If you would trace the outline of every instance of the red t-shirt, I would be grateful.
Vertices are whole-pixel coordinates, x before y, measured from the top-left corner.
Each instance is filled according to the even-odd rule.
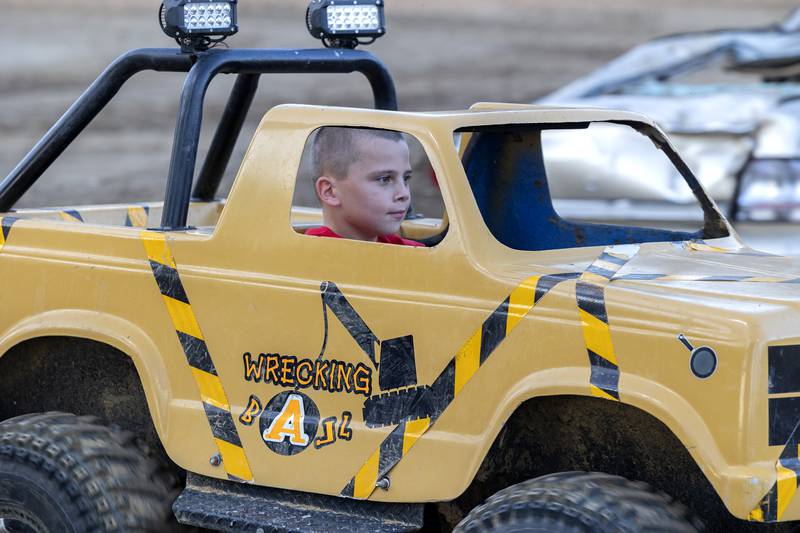
[[[425,246],[421,243],[413,240],[402,238],[396,235],[385,235],[377,237],[377,242],[390,244],[410,246],[420,247]],[[313,228],[306,231],[305,235],[325,237],[341,238],[341,236],[337,234],[329,228],[325,226],[322,226],[318,228]]]

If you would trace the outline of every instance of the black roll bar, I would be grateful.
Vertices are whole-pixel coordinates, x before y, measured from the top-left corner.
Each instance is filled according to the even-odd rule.
[[[223,176],[253,100],[258,86],[259,76],[254,74],[239,74],[235,83],[211,144],[204,163],[196,182],[192,198],[207,202],[213,200]]]
[[[175,132],[161,224],[163,230],[185,229],[197,155],[205,94],[213,77],[219,73],[239,75],[232,91],[200,175],[195,193],[200,200],[213,198],[229,159],[255,92],[260,74],[273,73],[362,73],[370,83],[376,109],[396,110],[398,106],[394,83],[386,67],[373,55],[365,51],[338,49],[280,50],[244,49],[214,50],[193,55],[183,54],[173,49],[140,49],[127,53],[111,64],[0,184],[0,211],[9,211],[18,200],[76,137],[117,93],[123,84],[134,74],[144,70],[188,72],[182,91]]]

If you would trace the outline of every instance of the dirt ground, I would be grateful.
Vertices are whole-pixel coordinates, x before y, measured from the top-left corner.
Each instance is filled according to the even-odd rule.
[[[713,28],[762,25],[781,20],[796,3],[789,0],[732,0],[643,2],[639,0],[606,0],[592,3],[580,0],[389,0],[387,10],[389,34],[368,49],[383,59],[395,77],[402,110],[461,109],[477,101],[528,102],[596,68],[643,40],[674,32]],[[156,22],[158,1],[92,0],[3,0],[4,31],[0,33],[0,174],[7,174],[108,63],[128,49],[139,47],[173,47]],[[162,199],[182,75],[145,73],[138,75],[25,196],[18,206],[42,206]],[[260,116],[270,107],[285,102],[371,106],[368,85],[357,75],[291,76],[265,76],[225,182],[229,184]],[[234,47],[318,47],[304,27],[305,2],[301,0],[243,0],[240,4],[240,33],[228,41]],[[216,122],[233,79],[223,77],[212,85],[207,99],[206,123]],[[423,205],[430,191],[418,186]],[[204,147],[212,131],[203,131]]]

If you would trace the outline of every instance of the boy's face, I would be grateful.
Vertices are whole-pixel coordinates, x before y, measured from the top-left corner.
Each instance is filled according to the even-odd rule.
[[[410,193],[408,181],[411,176],[408,145],[403,141],[397,141],[371,136],[359,136],[355,140],[358,156],[350,165],[345,179],[331,179],[331,191],[328,199],[323,190],[321,197],[324,203],[332,208],[327,211],[333,218],[334,229],[345,237],[367,240],[374,240],[377,236],[397,233],[410,205]]]

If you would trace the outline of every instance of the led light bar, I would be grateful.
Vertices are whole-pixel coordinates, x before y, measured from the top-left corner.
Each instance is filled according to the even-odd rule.
[[[363,44],[362,39],[375,39],[386,33],[383,0],[312,0],[309,6],[307,14],[307,26],[312,36],[322,40],[328,46],[354,47],[358,44]]]
[[[168,35],[177,39],[183,45],[188,41],[198,42],[205,38],[234,35],[238,30],[236,8],[237,0],[218,1],[200,0],[164,0],[161,9],[161,22],[162,30]]]

